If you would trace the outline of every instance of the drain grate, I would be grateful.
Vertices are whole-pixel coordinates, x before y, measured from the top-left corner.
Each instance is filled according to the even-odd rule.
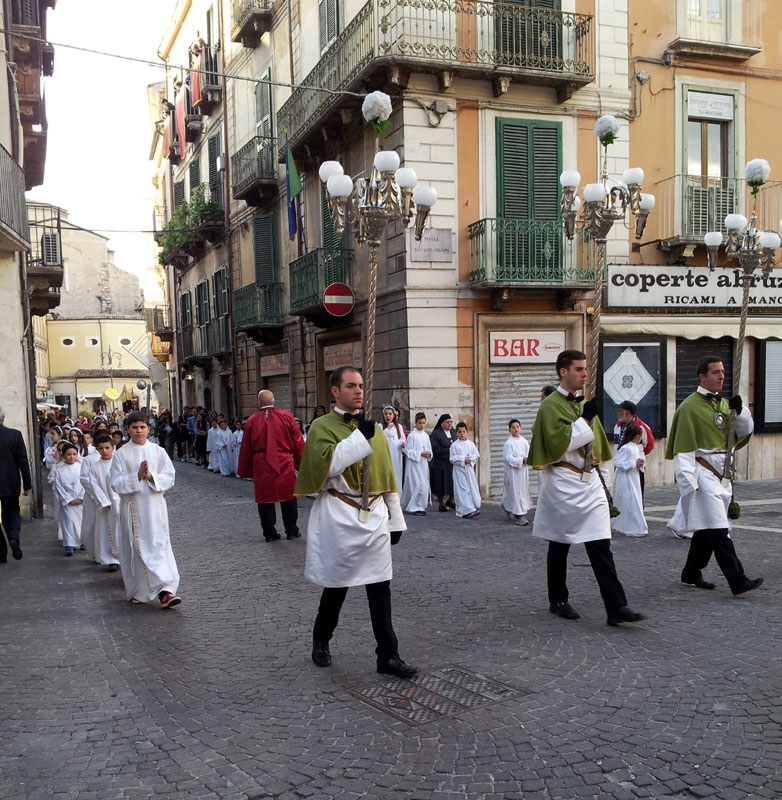
[[[451,665],[432,672],[422,673],[409,680],[394,678],[349,690],[353,696],[410,724],[422,724],[435,720],[484,707],[500,700],[526,695],[528,691],[513,687],[463,667]]]

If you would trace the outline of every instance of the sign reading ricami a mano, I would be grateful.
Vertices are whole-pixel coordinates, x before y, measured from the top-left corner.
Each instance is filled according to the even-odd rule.
[[[681,308],[741,308],[743,287],[741,269],[719,268],[712,271],[705,267],[650,266],[646,265],[612,265],[608,267],[607,284],[607,305],[613,307],[624,307],[666,309]],[[753,277],[750,293],[750,308],[782,308],[782,270],[778,276],[773,270],[769,276],[764,276],[759,269]]]

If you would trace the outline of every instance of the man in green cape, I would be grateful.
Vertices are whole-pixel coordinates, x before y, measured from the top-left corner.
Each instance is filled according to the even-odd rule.
[[[609,507],[605,489],[597,472],[600,463],[609,461],[612,457],[608,441],[598,417],[598,402],[595,397],[587,401],[575,394],[582,392],[587,378],[586,355],[578,350],[566,350],[559,354],[556,364],[560,385],[541,402],[534,426],[528,463],[543,472],[532,534],[549,541],[547,564],[548,595],[551,613],[568,620],[580,619],[580,614],[568,603],[567,558],[571,544],[584,543],[606,609],[608,625],[644,620],[644,616],[630,609],[622,586],[618,578],[610,546],[611,533]],[[586,447],[592,445],[594,468],[591,473],[584,471]]]
[[[317,666],[326,667],[331,665],[329,643],[338,624],[340,611],[349,587],[365,585],[376,642],[377,672],[407,678],[417,673],[418,669],[405,663],[399,656],[397,639],[392,625],[390,583],[392,576],[391,544],[395,544],[406,527],[399,499],[388,443],[379,425],[360,414],[363,402],[363,377],[356,367],[340,367],[331,374],[330,383],[336,406],[332,412],[313,421],[307,439],[294,492],[295,496],[318,495],[309,514],[305,574],[311,582],[324,587],[313,631],[312,659]],[[370,509],[367,515],[360,510],[364,477],[363,459],[371,455],[369,482]]]
[[[729,419],[732,410],[736,412],[734,423],[738,449],[747,444],[755,426],[749,410],[744,407],[740,396],[736,395],[729,400],[719,396],[725,377],[723,361],[717,356],[705,356],[697,365],[698,388],[684,400],[675,413],[668,439],[666,459],[673,459],[676,481],[680,492],[682,513],[686,529],[694,531],[686,563],[681,575],[681,582],[703,589],[715,589],[715,584],[703,580],[702,572],[713,554],[734,595],[742,594],[757,588],[764,582],[762,578],[749,579],[736,553],[729,531],[728,509],[732,499],[732,482],[723,485]]]

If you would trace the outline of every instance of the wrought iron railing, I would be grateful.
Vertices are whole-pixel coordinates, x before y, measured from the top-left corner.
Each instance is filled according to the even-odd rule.
[[[179,362],[189,359],[194,355],[194,334],[196,330],[192,326],[188,326],[181,329],[176,335],[177,349],[177,358]]]
[[[351,268],[354,250],[327,250],[323,248],[317,248],[289,264],[290,298],[289,308],[292,313],[321,303],[325,288],[335,282],[351,283]]]
[[[232,182],[232,192],[235,197],[241,193],[258,180],[277,181],[276,139],[269,137],[255,136],[238,150],[231,158]]]
[[[253,283],[235,290],[233,294],[233,312],[234,324],[237,329],[262,325],[278,326],[282,324],[282,283],[260,284]]]
[[[231,348],[229,319],[228,315],[223,315],[211,320],[207,325],[208,333],[208,350],[210,354],[215,354],[228,352]]]
[[[4,147],[0,146],[0,223],[6,226],[25,242],[30,243],[30,231],[28,219],[28,211],[25,200],[25,182],[23,170],[13,157]],[[59,210],[57,210],[57,223],[59,232]]]
[[[27,256],[27,268],[55,268],[62,269],[63,265],[62,251],[61,218],[61,212],[58,207],[46,204],[30,203],[26,209],[26,215],[29,225],[29,238],[31,249]]]
[[[592,15],[550,10],[512,3],[500,3],[482,0],[370,0],[350,22],[301,83],[306,86],[340,90],[353,83],[371,62],[380,60],[416,62],[419,67],[460,72],[499,73],[513,77],[587,83],[593,79],[595,72],[594,26]],[[340,99],[338,95],[302,88],[295,90],[280,110],[278,117],[280,129],[288,129],[292,144],[297,141],[303,128]]]
[[[273,7],[272,0],[232,0],[232,18],[233,22],[232,33],[232,40],[236,41],[236,37],[240,30],[248,19],[256,10],[267,11],[271,11]]]
[[[487,218],[478,221],[469,226],[471,249],[471,265],[470,282],[479,285],[557,285],[590,284],[595,278],[591,243],[588,231],[579,229],[571,242],[567,240],[562,220]]]
[[[217,87],[221,86],[221,81],[219,77],[220,70],[219,45],[213,45],[209,46],[204,46],[201,51],[200,64],[200,70],[202,71],[201,80],[202,87]]]
[[[716,231],[726,232],[724,221],[726,214],[741,213],[749,218],[756,206],[759,226],[775,224],[782,215],[782,182],[768,182],[758,191],[757,205],[745,180],[733,178],[705,178],[689,175],[674,175],[656,184],[657,208],[653,216],[657,216],[658,233],[657,238],[666,241],[677,238],[700,243],[707,232]]]

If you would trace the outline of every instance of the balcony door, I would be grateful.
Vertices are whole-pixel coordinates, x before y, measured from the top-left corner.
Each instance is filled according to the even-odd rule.
[[[258,176],[274,175],[274,162],[272,122],[272,101],[271,70],[267,69],[255,88],[256,132],[256,140]]]
[[[729,0],[686,0],[686,11],[687,37],[696,40],[712,42],[727,42],[727,8]]]
[[[547,12],[558,12],[560,8],[560,0],[504,0],[494,4],[495,24],[496,60],[497,66],[522,67],[559,71],[563,70],[562,35],[560,15]]]
[[[497,143],[497,256],[496,279],[502,282],[556,282],[562,280],[562,235],[559,176],[561,172],[561,123],[499,118],[496,123]]]

